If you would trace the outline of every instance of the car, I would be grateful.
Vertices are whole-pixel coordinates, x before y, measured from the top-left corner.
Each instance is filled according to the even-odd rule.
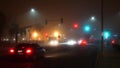
[[[68,40],[67,40],[66,44],[72,46],[76,45],[77,44],[76,40],[70,39]]]
[[[31,58],[29,59],[35,59],[44,58],[45,56],[45,52],[46,50],[39,45],[35,43],[19,43],[18,45],[13,48],[10,48],[9,51],[9,55],[17,58],[29,58],[27,59]]]
[[[58,40],[50,40],[49,43],[51,46],[58,46],[59,42]]]
[[[88,44],[87,40],[83,39],[80,39],[78,42],[79,45],[82,46],[86,46]]]
[[[115,34],[117,35],[113,35],[111,39],[111,43],[114,48],[119,48],[120,50],[120,34]]]

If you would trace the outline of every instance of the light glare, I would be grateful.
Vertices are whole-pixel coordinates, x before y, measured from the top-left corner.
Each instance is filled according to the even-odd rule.
[[[70,40],[66,43],[69,45],[75,45],[77,42],[74,40]]]
[[[33,14],[35,11],[35,9],[32,8],[31,11]]]

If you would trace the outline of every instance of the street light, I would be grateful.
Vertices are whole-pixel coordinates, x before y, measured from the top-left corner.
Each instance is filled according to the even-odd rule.
[[[54,36],[57,37],[59,36],[59,33],[58,32],[54,32]]]
[[[37,32],[33,32],[32,36],[35,40],[38,36],[38,33]]]
[[[35,9],[33,8],[31,8],[30,11],[31,13],[35,13]]]
[[[32,18],[36,18],[39,17],[39,13],[35,8],[31,8],[29,12],[29,16]]]
[[[95,21],[95,16],[93,16],[89,19],[92,21]]]

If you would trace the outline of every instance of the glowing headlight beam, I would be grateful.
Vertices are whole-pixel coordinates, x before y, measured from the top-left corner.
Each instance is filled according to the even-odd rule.
[[[70,40],[66,43],[69,45],[75,45],[77,42],[73,40]]]

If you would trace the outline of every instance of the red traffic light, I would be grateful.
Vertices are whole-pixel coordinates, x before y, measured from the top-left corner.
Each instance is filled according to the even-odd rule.
[[[73,26],[74,29],[76,29],[80,26],[79,25],[78,23],[74,23]]]

